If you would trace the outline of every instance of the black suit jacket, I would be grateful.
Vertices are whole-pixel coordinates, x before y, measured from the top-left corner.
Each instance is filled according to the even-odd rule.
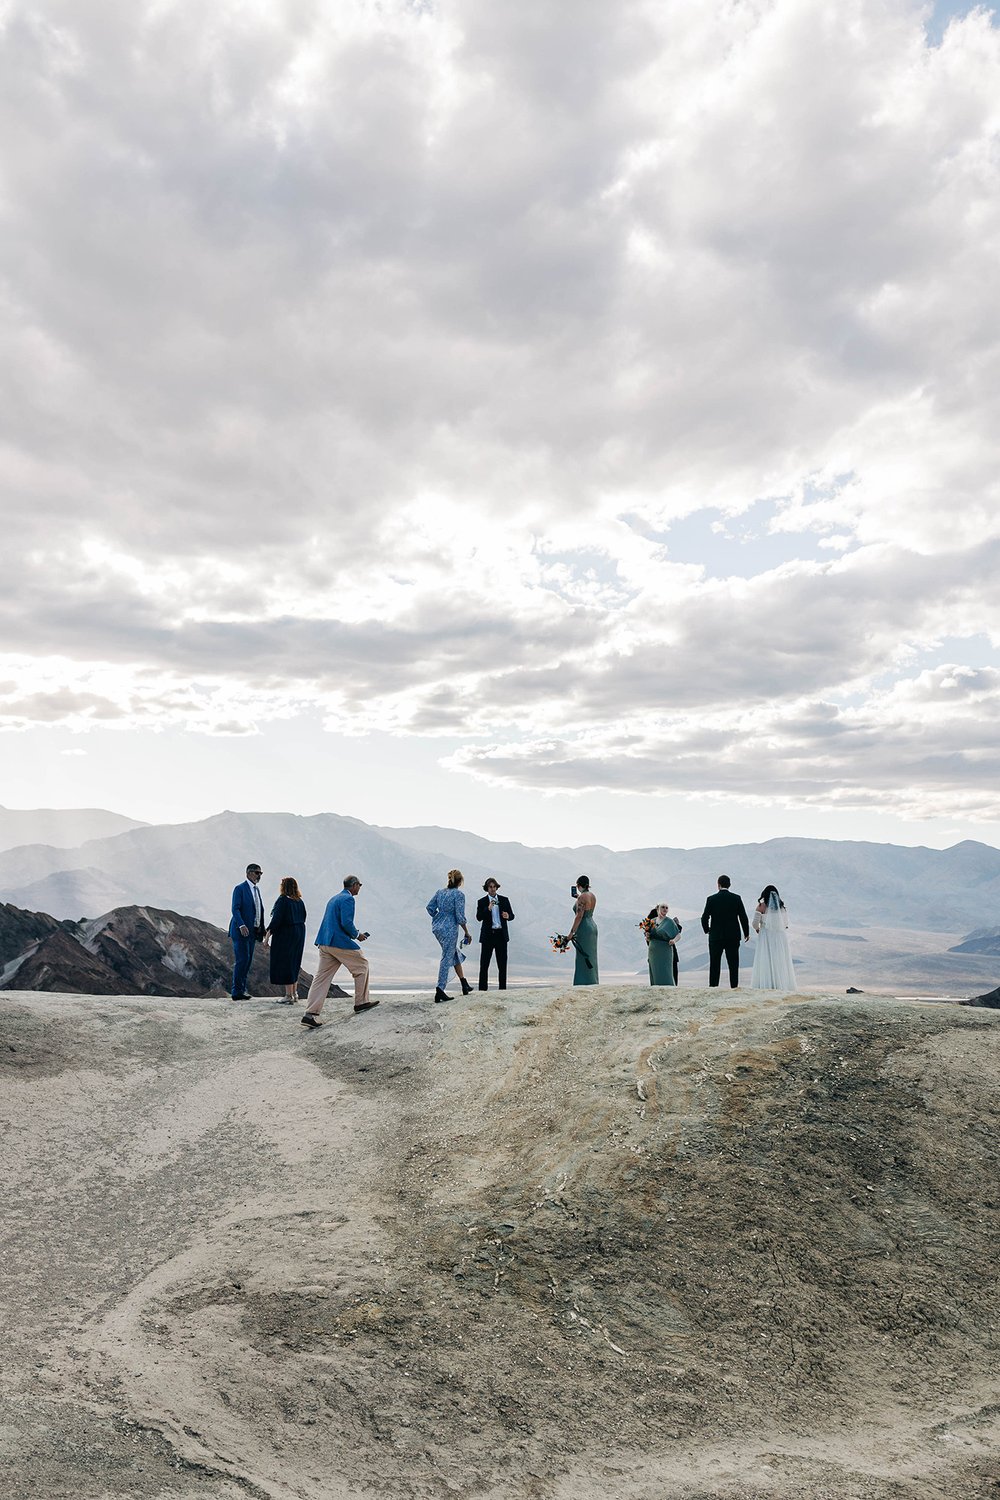
[[[480,923],[480,944],[491,938],[497,942],[507,943],[508,939],[507,923],[515,918],[507,897],[499,893],[497,899],[499,905],[501,920],[499,929],[493,930],[489,897],[485,895],[480,898],[477,904],[476,918]]]
[[[731,890],[719,890],[707,898],[701,920],[703,930],[709,935],[710,941],[720,946],[739,941],[741,928],[744,939],[749,937],[749,922],[742,898]]]

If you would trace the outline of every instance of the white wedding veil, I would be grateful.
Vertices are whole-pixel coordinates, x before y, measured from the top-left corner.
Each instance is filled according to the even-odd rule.
[[[795,977],[787,931],[787,918],[778,890],[773,888],[767,891],[766,906],[755,921],[759,939],[756,946],[751,983],[752,988],[791,991],[795,989]]]

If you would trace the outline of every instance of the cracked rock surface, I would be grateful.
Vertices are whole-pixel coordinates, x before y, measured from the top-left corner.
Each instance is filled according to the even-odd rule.
[[[993,1012],[871,998],[601,986],[474,995],[445,1007],[393,996],[363,1017],[331,998],[320,1031],[305,1032],[293,1011],[264,1002],[13,994],[0,1000],[3,1360],[0,1376],[0,1490],[10,1500],[260,1496],[288,1500],[460,1495],[482,1500],[1000,1500],[999,1280],[1000,1196],[995,1156],[1000,1120],[1000,1018]]]

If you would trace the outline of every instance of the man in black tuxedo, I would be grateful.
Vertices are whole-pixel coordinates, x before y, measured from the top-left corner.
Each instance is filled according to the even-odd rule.
[[[700,922],[709,939],[709,985],[715,987],[719,984],[723,952],[727,959],[731,987],[736,988],[739,984],[739,953],[741,928],[744,940],[749,941],[749,921],[741,897],[730,890],[731,881],[727,875],[720,875],[717,882],[718,890],[707,898]]]
[[[483,888],[486,894],[478,900],[476,918],[480,925],[480,936],[481,950],[479,980],[479,991],[488,990],[488,973],[492,954],[496,954],[499,989],[505,990],[507,977],[508,923],[515,918],[507,897],[499,894],[499,884],[492,876],[484,882]]]

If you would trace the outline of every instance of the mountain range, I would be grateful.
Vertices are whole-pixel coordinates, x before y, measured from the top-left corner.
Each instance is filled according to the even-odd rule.
[[[805,985],[965,993],[997,984],[995,945],[966,946],[969,934],[990,932],[1000,906],[1000,850],[969,840],[944,850],[873,843],[791,838],[700,849],[535,848],[519,843],[490,841],[470,832],[438,827],[382,827],[339,814],[227,813],[177,825],[136,825],[65,848],[38,839],[0,852],[0,901],[75,922],[120,907],[148,907],[185,914],[223,929],[228,923],[231,891],[252,859],[263,865],[262,892],[269,910],[282,875],[295,874],[306,898],[311,943],[323,907],[348,872],[364,881],[358,917],[373,935],[368,949],[374,975],[393,980],[434,975],[438,951],[423,907],[454,864],[464,869],[470,912],[486,875],[495,875],[513,903],[512,978],[568,975],[570,960],[552,954],[547,937],[571,922],[570,886],[581,872],[589,875],[598,899],[602,973],[623,975],[643,972],[646,952],[636,925],[656,901],[665,899],[686,928],[680,943],[682,973],[701,983],[708,960],[698,918],[719,873],[728,873],[750,909],[764,884],[774,881],[787,902],[799,980]]]

